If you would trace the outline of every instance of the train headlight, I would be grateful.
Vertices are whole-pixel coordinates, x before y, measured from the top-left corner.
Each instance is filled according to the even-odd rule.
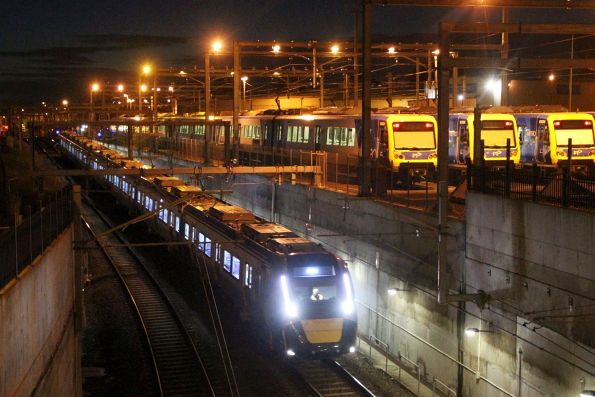
[[[346,298],[342,305],[342,308],[344,315],[351,315],[354,310],[354,304],[353,293],[350,279],[348,273],[343,273],[343,279],[345,291]]]
[[[558,157],[565,157],[567,156],[566,152],[562,151],[563,150],[558,150],[556,153]]]
[[[356,351],[356,347],[354,346],[350,346],[349,348],[349,352],[352,353],[354,353]]]
[[[290,297],[288,284],[286,276],[282,274],[281,279],[281,286],[283,298],[284,307],[285,315],[290,318],[294,318],[298,316],[298,312],[296,304],[292,301]]]

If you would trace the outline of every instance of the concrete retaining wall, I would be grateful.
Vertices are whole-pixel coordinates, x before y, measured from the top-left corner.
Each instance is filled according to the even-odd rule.
[[[471,291],[482,289],[491,296],[490,310],[483,310],[483,322],[469,317],[467,326],[484,328],[491,332],[484,333],[480,355],[482,371],[498,374],[503,383],[508,383],[518,394],[518,382],[514,380],[514,373],[521,373],[526,382],[522,383],[521,396],[567,396],[578,395],[582,387],[595,389],[595,328],[593,324],[593,309],[595,297],[595,214],[534,204],[530,202],[510,200],[495,196],[471,193],[467,197],[466,219],[467,241],[466,279]],[[467,342],[468,362],[477,364],[477,340]],[[474,308],[469,309],[479,316],[479,312]]]
[[[76,362],[76,340],[74,332],[73,309],[73,268],[72,229],[68,227],[46,250],[43,257],[38,257],[21,275],[18,281],[5,289],[0,295],[0,396],[75,396],[75,368],[80,368],[80,363]]]
[[[348,262],[354,278],[357,299],[362,302],[357,313],[361,335],[372,335],[388,345],[391,354],[406,357],[418,365],[424,378],[429,381],[435,376],[455,391],[459,380],[457,359],[462,360],[462,391],[464,396],[565,396],[579,395],[580,387],[595,388],[595,381],[591,375],[594,361],[591,349],[577,341],[595,334],[576,324],[543,328],[520,317],[529,311],[568,307],[568,297],[572,296],[575,311],[593,297],[594,223],[591,215],[470,193],[467,205],[467,222],[451,219],[449,223],[449,258],[452,294],[459,290],[471,293],[481,288],[495,298],[481,313],[474,303],[444,306],[436,304],[436,215],[396,207],[382,203],[300,185],[277,186],[275,194],[275,220],[310,238],[321,242]],[[247,208],[268,220],[271,216],[272,184],[266,177],[239,176],[227,184],[214,181],[212,188],[234,190],[224,199]],[[463,336],[463,329],[473,327],[487,331],[470,338]],[[544,348],[550,346],[548,339],[561,346],[553,355]],[[393,297],[386,293],[388,288],[401,289]],[[405,330],[411,331],[425,342],[409,335]],[[547,229],[557,229],[555,234],[548,233]]]

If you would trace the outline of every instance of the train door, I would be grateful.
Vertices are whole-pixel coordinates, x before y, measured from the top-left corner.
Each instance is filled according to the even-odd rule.
[[[467,158],[469,158],[469,124],[466,119],[460,119],[457,130],[457,137],[459,141],[458,146],[457,144],[458,149],[457,154],[457,162],[461,163],[463,164],[467,162]]]
[[[449,156],[449,163],[458,163],[459,143],[460,143],[458,126],[459,118],[457,117],[449,117],[449,148],[448,152]]]
[[[316,125],[315,128],[315,134],[314,138],[315,142],[315,149],[316,151],[320,151],[321,149],[321,140],[322,130],[322,126],[318,125]]]
[[[272,121],[263,119],[262,121],[261,119],[261,129],[262,133],[261,138],[262,146],[270,147],[272,144],[273,139],[272,138]]]
[[[277,148],[283,148],[285,145],[284,132],[284,128],[285,130],[283,123],[279,122],[277,126],[276,133],[276,142]]]
[[[537,162],[544,163],[551,163],[550,148],[550,134],[548,128],[546,119],[538,119],[537,130],[537,135],[536,156]]]
[[[375,159],[380,158],[388,158],[388,134],[386,122],[385,120],[376,120],[372,123],[371,140],[370,157]]]
[[[388,139],[388,130],[386,121],[383,120],[378,122],[378,137],[379,139],[377,156],[380,158],[388,159],[389,144]]]

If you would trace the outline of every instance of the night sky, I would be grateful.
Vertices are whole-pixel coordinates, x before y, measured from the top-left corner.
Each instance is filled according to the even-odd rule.
[[[55,104],[66,97],[74,101],[85,98],[89,82],[94,79],[114,81],[133,74],[144,60],[150,60],[161,67],[202,65],[201,55],[205,47],[216,36],[230,42],[234,40],[307,40],[330,41],[336,39],[352,40],[354,1],[326,0],[267,1],[247,0],[237,1],[225,0],[211,1],[171,0],[105,0],[101,1],[47,0],[2,0],[0,6],[0,107],[15,104],[40,104],[42,100]],[[443,8],[376,7],[374,13],[374,36],[412,41],[416,38],[426,41],[436,34],[438,20],[486,21],[497,22],[499,17],[499,10],[473,9],[455,10]],[[574,23],[595,23],[595,11],[577,10],[522,11],[511,9],[511,22]]]

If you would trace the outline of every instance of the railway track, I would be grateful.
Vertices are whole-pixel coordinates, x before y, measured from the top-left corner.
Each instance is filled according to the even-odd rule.
[[[362,384],[337,362],[333,360],[297,360],[293,363],[293,367],[297,373],[308,386],[310,390],[315,396],[324,397],[347,397],[351,396],[364,397],[372,397],[375,395]]]
[[[97,211],[87,204],[85,210],[85,223],[91,234],[97,238],[97,243],[116,271],[134,307],[145,335],[158,385],[158,395],[163,396],[210,396],[230,395],[229,386],[215,375],[215,380],[208,370],[214,366],[212,357],[201,357],[199,350],[169,301],[153,278],[145,271],[140,262],[126,247],[122,247],[123,241],[114,233],[104,235],[100,233],[110,228],[108,221]]]

